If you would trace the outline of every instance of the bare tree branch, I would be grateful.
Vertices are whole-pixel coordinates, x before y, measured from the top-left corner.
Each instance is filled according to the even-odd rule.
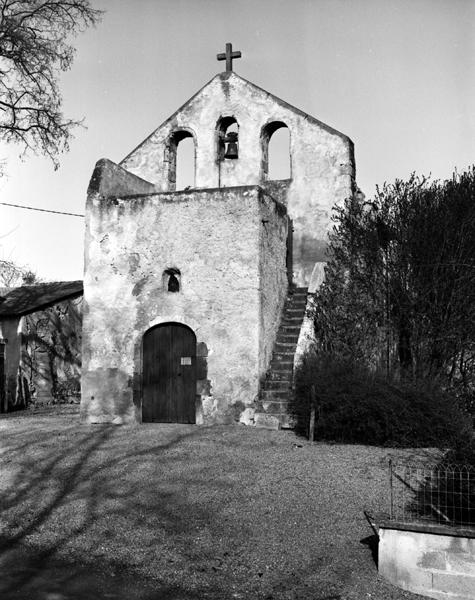
[[[66,118],[62,112],[62,99],[58,86],[58,73],[70,69],[74,56],[75,49],[69,42],[70,38],[97,24],[102,12],[91,7],[90,0],[0,0],[0,141],[18,144],[22,149],[22,156],[29,151],[49,156],[56,169],[59,165],[57,156],[68,149],[73,129],[81,124],[81,120]]]

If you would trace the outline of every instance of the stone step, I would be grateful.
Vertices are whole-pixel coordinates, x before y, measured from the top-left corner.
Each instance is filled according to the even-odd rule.
[[[286,335],[292,333],[296,335],[299,335],[301,329],[300,325],[294,324],[296,325],[281,325],[279,329],[279,333],[283,333]]]
[[[294,341],[296,342],[276,342],[274,345],[274,352],[295,352],[295,349],[297,345],[297,340]]]
[[[288,362],[293,362],[295,353],[296,345],[291,348],[284,348],[286,349],[281,348],[278,350],[274,347],[270,363],[269,368],[276,365]]]
[[[281,322],[281,326],[286,325],[294,325],[301,324],[302,321],[305,314],[305,311],[301,310],[297,315],[297,312],[291,312],[293,313],[288,312],[283,314],[282,320]]]
[[[275,344],[291,344],[296,345],[298,341],[299,337],[299,333],[279,333],[277,336]]]
[[[281,332],[283,327],[288,327],[286,326],[294,327],[298,327],[300,332],[300,330],[303,322],[303,316],[299,317],[292,317],[291,319],[287,318],[285,318],[281,324],[281,326],[278,333]]]
[[[287,413],[279,415],[278,419],[280,424],[281,429],[294,429],[296,426],[296,421],[295,417],[291,415],[287,412]]]
[[[293,294],[295,295],[288,296],[285,301],[286,304],[297,302],[300,303],[306,303],[307,301],[307,295],[305,294]]]
[[[305,292],[296,292],[287,296],[286,301],[292,301],[296,299],[301,300],[306,300],[307,298],[307,293]]]
[[[279,401],[288,400],[290,393],[289,389],[283,390],[261,390],[262,401]]]
[[[286,307],[293,306],[297,306],[301,307],[306,306],[307,302],[306,297],[302,296],[303,297],[295,297],[290,300],[286,300],[285,304],[283,305]]]
[[[288,364],[286,363],[293,365],[294,359],[294,352],[291,351],[286,353],[284,352],[278,352],[277,354],[275,351],[272,357],[272,363],[276,362],[280,364]]]
[[[287,403],[293,393],[293,391],[289,383],[286,387],[280,388],[269,389],[266,387],[262,388],[260,394],[260,398],[262,402],[271,401],[285,402]]]
[[[284,374],[289,374],[289,376],[292,376],[293,368],[293,358],[292,361],[282,361],[280,362],[272,360],[269,371],[271,374],[275,373],[276,377],[280,373]]]
[[[272,358],[277,357],[278,360],[280,360],[281,355],[291,356],[293,357],[296,347],[296,343],[292,344],[288,343],[284,344],[280,344],[275,343]]]
[[[288,324],[290,320],[291,324],[297,324],[297,321],[294,321],[294,319],[298,319],[299,324],[301,324],[305,315],[305,311],[295,311],[291,310],[293,311],[288,311],[283,317],[281,325]]]
[[[273,353],[269,369],[262,384],[260,392],[260,400],[263,412],[262,414],[270,419],[274,418],[279,424],[285,427],[291,427],[293,422],[288,410],[289,401],[293,396],[293,368],[294,358],[307,303],[307,287],[289,289],[273,349]]]
[[[291,316],[289,317],[295,316],[304,315],[305,309],[305,307],[297,307],[291,306],[293,307],[288,307],[285,311],[285,316]]]
[[[287,301],[284,306],[284,310],[286,310],[290,308],[296,308],[303,309],[306,305],[307,304],[305,299],[300,300],[298,299],[293,299],[291,302]]]
[[[293,379],[293,357],[291,362],[271,363],[271,364],[264,380],[265,381],[275,379],[282,381],[288,378],[289,380]]]
[[[302,326],[303,321],[302,317],[298,319],[286,320],[282,323],[278,333],[283,331],[283,327],[290,327],[294,328],[298,327],[299,334]]]
[[[266,414],[279,415],[286,414],[288,409],[288,402],[284,402],[274,401],[271,400],[267,401],[263,400],[262,405],[263,409]]]
[[[277,417],[272,415],[268,415],[265,413],[255,413],[254,418],[254,423],[257,428],[260,428],[274,430],[279,430],[281,426],[280,424],[281,420]]]
[[[291,382],[292,380],[293,370],[290,368],[279,368],[283,366],[281,364],[275,365],[274,369],[272,363],[267,375],[267,379],[264,381],[274,381]]]
[[[274,391],[272,390],[284,391],[288,391],[291,386],[290,380],[276,380],[270,379],[264,381],[262,385],[262,390],[267,390]]]
[[[299,317],[292,316],[294,317],[284,317],[281,324],[281,327],[298,327],[300,330],[303,320],[303,315]]]
[[[305,315],[306,306],[305,304],[300,306],[298,305],[292,305],[285,308],[283,312],[283,317],[299,315]]]

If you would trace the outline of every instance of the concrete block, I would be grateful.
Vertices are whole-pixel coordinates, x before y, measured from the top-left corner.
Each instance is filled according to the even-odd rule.
[[[441,592],[434,590],[430,590],[430,592],[421,593],[421,595],[438,600],[467,600],[466,596],[461,596],[457,594],[447,594],[447,592]],[[469,600],[473,600],[472,596]]]
[[[432,551],[423,553],[421,560],[417,564],[418,567],[425,569],[431,569],[446,570],[447,564],[446,553],[442,551]]]
[[[475,597],[475,577],[469,576],[464,576],[459,574],[439,573],[434,573],[432,585],[433,589],[438,591],[448,593],[448,598],[452,598],[452,594],[455,594],[461,598],[468,600],[473,600]]]
[[[469,551],[475,540],[463,537],[454,530],[454,535],[432,533],[430,526],[426,526],[423,531],[384,528],[380,528],[379,561],[379,571],[382,576],[395,585],[403,589],[440,600],[475,600],[475,558]]]
[[[462,573],[471,576],[475,578],[475,555],[467,552],[455,552],[447,554],[447,571],[454,573]]]

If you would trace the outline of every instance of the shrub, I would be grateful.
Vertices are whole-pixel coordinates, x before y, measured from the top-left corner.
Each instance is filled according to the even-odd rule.
[[[468,438],[466,437],[462,437],[455,442],[447,456],[445,462],[450,463],[462,464],[473,467],[475,470],[475,438],[472,433],[472,436]]]
[[[452,398],[425,382],[410,384],[391,382],[353,363],[315,358],[305,363],[296,373],[296,399],[294,409],[298,429],[303,433],[308,426],[310,388],[314,384],[316,393],[316,439],[350,443],[415,447],[428,446],[451,448],[472,437],[469,420]]]

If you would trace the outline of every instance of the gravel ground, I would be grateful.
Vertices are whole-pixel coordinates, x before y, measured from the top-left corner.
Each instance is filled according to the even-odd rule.
[[[143,600],[173,599],[352,600],[396,600],[420,598],[388,584],[377,575],[371,531],[362,510],[378,511],[387,507],[387,463],[389,456],[434,457],[431,451],[310,443],[287,431],[276,432],[238,426],[207,427],[153,424],[122,427],[81,425],[73,409],[65,409],[34,414],[27,412],[0,416],[0,493],[1,519],[0,539],[1,599],[69,600],[91,598]]]

